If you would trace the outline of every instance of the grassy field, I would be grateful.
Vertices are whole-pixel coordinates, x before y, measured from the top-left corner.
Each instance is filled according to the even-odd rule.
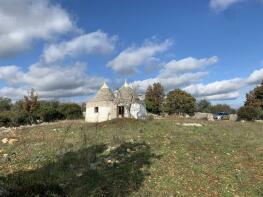
[[[263,124],[259,123],[219,121],[215,122],[200,122],[202,127],[188,127],[178,124],[184,122],[197,122],[193,120],[181,119],[142,121],[122,119],[99,124],[86,124],[82,121],[62,122],[22,129],[14,130],[8,133],[0,133],[1,138],[12,138],[20,140],[13,145],[0,143],[0,184],[9,191],[9,196],[140,196],[227,196],[231,197],[256,196],[263,196]]]

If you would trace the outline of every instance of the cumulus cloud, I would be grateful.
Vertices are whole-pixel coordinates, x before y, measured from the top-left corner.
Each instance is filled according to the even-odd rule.
[[[39,39],[46,40],[50,39],[59,34],[63,34],[72,30],[74,25],[68,13],[59,6],[51,4],[48,0],[1,0],[0,13],[0,57],[9,56],[30,47],[33,41]]]
[[[252,84],[259,84],[263,79],[263,68],[256,70],[250,74],[250,75],[247,79],[247,83]]]
[[[138,66],[149,63],[154,57],[156,55],[165,51],[172,45],[172,41],[168,39],[163,42],[159,43],[152,41],[148,41],[144,42],[142,46],[138,47],[134,46],[128,48],[123,51],[115,58],[108,63],[107,66],[111,68],[118,73],[124,75],[131,75],[135,73],[136,73]]]
[[[218,100],[216,101],[221,100],[234,100],[238,98],[239,98],[240,94],[238,91],[234,91],[236,92],[232,92],[223,94],[219,94],[208,96],[202,97],[200,98],[206,99],[211,101],[216,100],[214,101]]]
[[[27,72],[21,71],[19,67],[15,66],[10,66],[0,67],[0,79],[13,84],[9,87],[5,87],[0,90],[0,94],[7,97],[20,97],[24,95],[28,88],[35,88],[40,96],[46,98],[67,97],[85,95],[95,93],[97,89],[102,83],[105,79],[101,77],[94,77],[86,75],[86,64],[76,63],[77,64],[66,66],[45,66],[36,64],[30,66]],[[11,79],[7,76],[10,75],[7,71],[11,71],[16,70],[16,76],[14,73],[12,76],[12,81],[8,81]]]
[[[153,84],[155,82],[160,82],[165,88],[168,91],[175,88],[184,87],[193,83],[197,82],[205,76],[207,75],[207,72],[201,72],[197,70],[200,69],[208,65],[211,65],[217,63],[218,59],[218,57],[214,56],[212,56],[214,57],[197,59],[198,58],[189,57],[179,60],[172,60],[169,62],[163,65],[163,68],[162,68],[157,76],[153,78],[142,80],[138,80],[133,82],[133,84],[139,87],[140,91],[145,91],[149,85]]]
[[[184,90],[192,94],[197,97],[206,96],[216,95],[221,94],[225,94],[230,92],[239,90],[240,88],[244,87],[245,84],[243,79],[239,78],[234,78],[236,79],[225,80],[213,82],[205,85],[203,84],[193,84],[184,88]]]
[[[210,7],[215,10],[218,11],[222,11],[228,8],[232,5],[240,2],[244,0],[210,0]]]
[[[109,37],[106,32],[98,31],[82,35],[73,39],[72,40],[56,44],[52,44],[45,48],[42,59],[43,58],[44,62],[49,63],[53,63],[57,61],[62,60],[67,56],[71,57],[75,57],[81,54],[101,53],[104,54],[109,53],[113,51],[115,47],[115,43],[117,38],[116,36]]]
[[[218,57],[216,56],[215,56],[208,58],[198,59],[191,57],[185,58],[181,60],[172,60],[166,64],[165,64],[163,69],[161,71],[160,75],[163,77],[168,77],[173,76],[176,74],[183,73],[199,69],[208,65],[210,65],[214,64],[218,62]]]

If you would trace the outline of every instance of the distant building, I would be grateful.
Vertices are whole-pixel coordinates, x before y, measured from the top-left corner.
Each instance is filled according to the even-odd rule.
[[[88,122],[101,122],[111,120],[117,118],[126,118],[145,119],[147,115],[146,109],[143,102],[135,92],[133,88],[128,85],[126,80],[124,84],[118,91],[117,90],[115,96],[106,83],[103,84],[96,94],[94,98],[87,102],[86,106],[85,121]]]

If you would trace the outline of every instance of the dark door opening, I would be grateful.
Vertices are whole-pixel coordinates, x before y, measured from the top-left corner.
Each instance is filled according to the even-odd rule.
[[[117,108],[118,112],[118,117],[124,117],[124,106],[118,106],[118,110]]]

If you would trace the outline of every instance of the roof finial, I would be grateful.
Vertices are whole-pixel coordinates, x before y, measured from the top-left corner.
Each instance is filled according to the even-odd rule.
[[[102,84],[101,89],[108,89],[109,88],[105,81],[104,80],[103,86]]]
[[[126,78],[125,80],[125,82],[123,86],[124,87],[129,87],[129,83],[128,85]]]

